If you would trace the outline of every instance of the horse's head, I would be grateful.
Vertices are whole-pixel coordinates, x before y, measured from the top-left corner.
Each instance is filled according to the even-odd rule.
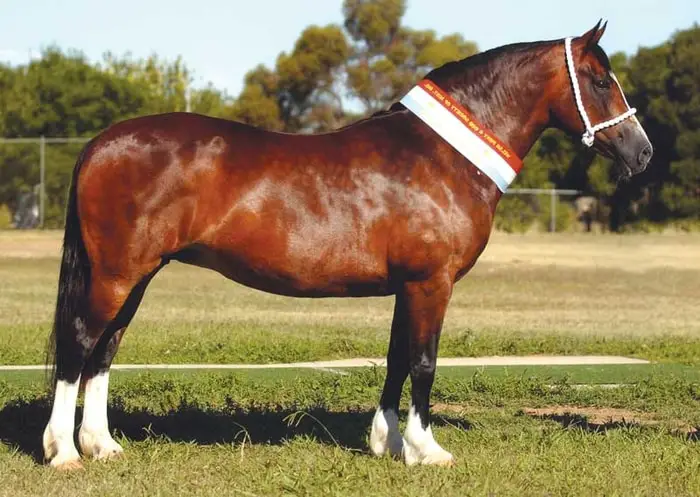
[[[559,50],[558,63],[553,65],[559,72],[553,80],[554,87],[551,92],[555,96],[550,110],[556,125],[569,133],[583,137],[583,143],[607,157],[615,159],[620,177],[628,177],[641,172],[647,167],[653,152],[652,146],[645,132],[634,114],[635,110],[629,107],[621,86],[613,73],[607,56],[598,43],[604,32],[606,25],[600,26],[600,21],[595,27],[581,36],[566,41],[563,60]]]

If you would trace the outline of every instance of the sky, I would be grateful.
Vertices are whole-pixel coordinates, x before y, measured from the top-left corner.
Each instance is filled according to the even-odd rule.
[[[180,56],[194,73],[194,86],[200,87],[209,82],[235,96],[240,92],[244,74],[260,62],[272,67],[278,54],[292,49],[296,38],[305,27],[312,24],[342,23],[342,0],[111,0],[0,0],[0,61],[22,64],[48,46],[80,50],[92,61],[100,61],[107,50],[119,55],[131,52],[134,57],[145,57],[153,53],[170,60]],[[620,51],[632,54],[641,46],[653,46],[666,40],[676,31],[700,22],[700,0],[503,0],[479,1],[457,0],[409,0],[403,24],[416,29],[432,29],[441,35],[457,32],[477,43],[481,51],[508,43],[560,38],[582,34],[603,17],[610,22],[600,45],[609,53]]]

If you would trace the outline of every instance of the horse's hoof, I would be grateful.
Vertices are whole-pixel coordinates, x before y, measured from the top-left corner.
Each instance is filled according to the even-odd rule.
[[[408,448],[408,450],[404,449],[404,460],[407,465],[410,466],[418,464],[423,465],[428,465],[444,467],[452,467],[456,464],[453,455],[438,446],[433,448],[433,451],[427,454],[422,454],[419,452]]]
[[[432,460],[428,458],[422,461],[422,464],[427,465],[432,465],[442,467],[446,467],[451,468],[456,465],[453,455],[449,454],[449,458],[444,458],[440,459]]]
[[[121,456],[123,452],[123,448],[110,436],[108,432],[94,434],[88,431],[81,431],[79,435],[79,440],[82,453],[84,457],[99,460],[108,460],[117,458]]]
[[[108,451],[102,451],[95,455],[92,456],[96,460],[106,461],[120,459],[124,457],[124,453],[123,449],[119,448],[120,449],[115,449]]]
[[[68,460],[60,462],[56,462],[55,463],[53,459],[50,464],[53,468],[59,471],[73,471],[85,469],[82,463],[78,458],[78,460],[72,459],[73,460]]]

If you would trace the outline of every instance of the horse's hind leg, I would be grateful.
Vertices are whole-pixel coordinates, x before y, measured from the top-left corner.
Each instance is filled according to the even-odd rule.
[[[86,456],[98,459],[106,459],[118,456],[123,453],[123,449],[112,437],[109,431],[107,409],[109,372],[112,361],[117,351],[123,335],[135,313],[143,297],[146,287],[161,266],[145,277],[134,287],[114,319],[106,328],[104,333],[95,347],[82,372],[82,377],[85,384],[85,393],[83,417],[79,433],[79,442],[82,453]]]
[[[82,467],[79,455],[73,441],[75,410],[79,387],[79,371],[76,377],[72,370],[68,375],[64,375],[57,380],[54,389],[54,397],[51,415],[43,434],[43,446],[45,458],[50,461],[51,466],[61,469],[77,469]]]
[[[80,458],[73,440],[76,406],[82,370],[108,323],[114,319],[123,301],[122,293],[129,291],[127,283],[121,280],[103,281],[93,275],[89,295],[81,296],[80,292],[74,292],[70,295],[73,285],[63,283],[63,289],[59,291],[59,296],[55,329],[55,375],[54,398],[51,415],[43,436],[44,455],[52,466],[63,469],[80,468]],[[70,310],[64,312],[64,307]]]

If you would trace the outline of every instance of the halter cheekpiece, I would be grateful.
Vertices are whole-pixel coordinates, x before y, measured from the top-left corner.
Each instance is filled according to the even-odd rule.
[[[565,38],[565,51],[566,63],[573,90],[576,105],[585,127],[585,131],[582,137],[582,143],[588,147],[592,146],[594,142],[596,132],[609,127],[615,126],[636,113],[636,109],[629,107],[621,87],[620,90],[628,110],[616,117],[592,126],[583,104],[579,85],[574,63],[571,46],[572,37]]]
[[[401,99],[401,103],[494,182],[501,191],[505,192],[522,167],[522,160],[492,131],[488,129],[476,120],[471,113],[445,91],[432,81],[424,78]],[[627,108],[626,112],[616,117],[593,126],[584,107],[574,63],[571,46],[572,38],[565,38],[566,65],[572,86],[577,109],[586,128],[581,141],[588,147],[592,147],[597,131],[616,125],[635,114],[636,109],[630,108],[620,86],[621,94]],[[614,81],[619,85],[615,77],[611,74]]]

